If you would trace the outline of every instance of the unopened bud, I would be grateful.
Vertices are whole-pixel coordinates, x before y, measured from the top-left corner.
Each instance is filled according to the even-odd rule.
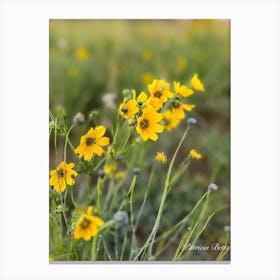
[[[208,191],[216,191],[218,188],[216,184],[212,183],[208,186]]]
[[[190,117],[187,121],[188,124],[197,124],[197,119],[192,117]]]
[[[118,153],[117,155],[116,153],[115,160],[117,161],[121,161],[123,159],[123,155]]]
[[[79,112],[74,116],[72,121],[74,125],[80,125],[84,123],[85,122],[85,118],[84,114],[83,114]]]
[[[128,213],[125,211],[118,211],[114,214],[113,219],[117,227],[126,226],[128,225],[129,221]]]
[[[105,173],[103,169],[99,169],[97,173],[98,173],[98,175],[102,180],[105,176]]]
[[[138,175],[140,172],[141,171],[140,168],[136,167],[137,168],[133,168],[133,173],[134,175]]]

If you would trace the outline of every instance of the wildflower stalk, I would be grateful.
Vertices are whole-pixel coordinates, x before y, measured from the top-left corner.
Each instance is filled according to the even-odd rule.
[[[208,193],[208,191],[207,190],[197,202],[196,204],[188,215],[187,215],[180,221],[174,226],[169,230],[164,233],[155,240],[155,242],[159,242],[157,241],[161,240],[164,242],[171,234],[173,238],[176,238],[179,234],[183,228],[185,224],[190,218],[194,213],[201,203]],[[159,244],[159,247],[155,255],[156,256],[158,256],[171,244],[171,240],[169,240],[165,245],[163,249],[162,248]]]
[[[125,248],[127,240],[127,229],[126,229],[123,243],[122,248],[120,259],[120,261],[123,259]]]
[[[158,230],[161,218],[163,213],[164,207],[165,202],[168,194],[170,182],[170,178],[173,167],[175,160],[176,157],[181,146],[187,135],[190,128],[190,125],[188,125],[186,130],[183,135],[178,145],[170,163],[169,166],[163,192],[156,220],[151,233],[150,234],[144,246],[147,244],[151,244],[148,247],[148,254],[149,258],[152,254],[152,250],[156,234]],[[144,250],[140,250],[140,251],[134,259],[135,260],[142,254]]]
[[[97,183],[97,201],[96,205],[97,211],[97,215],[100,215],[100,206],[102,193],[102,189],[104,180],[99,177]]]
[[[130,197],[129,199],[130,209],[130,217],[132,232],[132,236],[131,247],[129,259],[132,259],[134,250],[135,250],[137,246],[137,242],[135,233],[134,218],[133,201],[133,195],[136,181],[137,177],[137,175],[134,175],[133,178],[130,188],[128,193]]]
[[[228,205],[223,205],[221,206],[211,213],[200,230],[196,235],[193,240],[192,243],[194,245],[195,245],[198,239],[207,226],[210,221],[213,217],[215,215],[220,211],[228,207]],[[190,251],[187,253],[188,254]]]
[[[151,172],[147,186],[145,188],[146,190],[143,202],[140,209],[138,214],[136,223],[135,224],[135,232],[137,228],[140,220],[140,218],[142,214],[144,207],[147,197],[148,193],[151,183],[154,172],[154,170],[151,171]]]
[[[207,208],[210,191],[208,189],[207,193],[206,200],[203,206],[199,216],[191,230],[191,231],[186,233],[182,239],[177,249],[173,258],[173,260],[177,260],[182,254],[186,249],[186,248],[189,243],[191,238],[199,223],[203,217]]]
[[[229,251],[229,247],[226,246],[222,251],[221,249],[221,251],[218,256],[217,255],[216,261],[222,261],[224,257],[227,253]],[[229,233],[227,232],[226,234],[226,238],[225,245],[227,245],[229,240]]]
[[[97,235],[93,237],[91,247],[91,258],[89,258],[93,261],[97,260],[98,254],[98,250],[97,241],[98,239],[101,240],[97,237],[100,235]],[[100,234],[107,229],[113,226],[115,221],[111,220],[107,222],[100,228],[99,233]]]
[[[124,138],[124,140],[120,146],[119,153],[122,153],[128,141],[134,130],[134,128],[129,128],[129,130],[126,138]]]

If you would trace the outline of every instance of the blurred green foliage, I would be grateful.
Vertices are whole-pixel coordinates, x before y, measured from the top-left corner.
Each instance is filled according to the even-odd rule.
[[[142,90],[147,91],[147,85],[154,78],[162,78],[171,83],[179,81],[188,85],[193,74],[198,73],[207,91],[191,95],[189,103],[195,103],[197,108],[186,115],[198,118],[198,124],[193,127],[187,139],[187,143],[178,156],[179,163],[193,147],[203,155],[202,159],[193,163],[177,184],[168,199],[161,230],[175,224],[182,215],[190,210],[211,182],[217,183],[219,190],[214,194],[217,204],[230,203],[230,22],[226,20],[50,20],[50,110],[55,113],[63,107],[70,121],[77,112],[81,112],[88,116],[93,109],[99,111],[98,122],[109,128],[114,124],[117,113],[118,105],[122,100],[122,90],[127,89],[135,89],[138,94]],[[155,150],[165,152],[170,159],[186,125],[185,119],[176,130],[165,133],[166,137],[159,135],[159,142],[146,144],[151,151],[151,158],[142,158],[139,154],[139,161],[134,164],[145,170],[142,174],[142,183],[146,185],[149,169],[156,163],[153,157]],[[225,237],[224,226],[230,224],[229,210],[218,213],[203,235],[199,243],[220,242]],[[157,186],[151,186],[151,199],[148,200],[143,213],[143,221],[154,219],[160,198],[161,189],[159,181]],[[72,143],[78,144],[80,136],[89,129],[84,125],[72,134]],[[106,105],[102,100],[105,93],[116,93],[116,98],[113,104]],[[196,252],[192,259],[214,259],[204,252]],[[151,229],[152,223],[147,222],[147,226],[141,229],[144,236]],[[162,166],[162,175],[166,171],[166,166]],[[50,150],[51,157],[54,152]]]

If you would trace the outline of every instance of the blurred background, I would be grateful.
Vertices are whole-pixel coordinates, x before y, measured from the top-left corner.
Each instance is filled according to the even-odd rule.
[[[49,74],[50,88],[49,103],[50,109],[55,115],[64,110],[70,121],[77,112],[89,115],[92,110],[98,111],[99,123],[109,128],[115,121],[119,104],[123,98],[122,93],[123,89],[135,89],[137,93],[143,90],[147,92],[147,85],[155,78],[164,79],[172,84],[174,80],[188,85],[193,74],[197,72],[207,91],[197,93],[188,98],[189,103],[195,103],[197,107],[186,116],[197,118],[198,124],[192,128],[185,145],[179,155],[176,163],[180,163],[193,147],[204,156],[201,160],[194,161],[170,193],[161,226],[163,231],[173,225],[191,210],[211,182],[218,184],[219,190],[211,197],[213,208],[225,203],[230,203],[230,20],[50,20],[49,28],[50,36],[49,58],[50,62]],[[139,182],[145,184],[152,165],[156,164],[154,157],[154,151],[164,151],[170,159],[186,126],[186,119],[176,130],[159,135],[159,141],[147,144],[147,149],[151,151],[150,156],[141,159],[135,164],[144,170]],[[229,209],[218,213],[201,236],[199,244],[222,243],[226,241],[224,227],[230,224]],[[139,228],[139,235],[146,236],[156,215],[161,193],[161,184],[165,178],[158,177],[157,185],[151,186],[151,193],[144,209],[142,220],[147,226]],[[213,260],[218,252],[194,252],[190,259],[195,260]],[[72,143],[77,146],[81,135],[89,129],[87,123],[71,132]],[[53,146],[51,142],[50,149],[50,164],[53,168]],[[164,261],[170,257],[167,250],[166,256],[161,257]],[[166,166],[158,167],[164,174]],[[228,254],[225,259],[230,259]],[[141,191],[137,194],[141,197]]]

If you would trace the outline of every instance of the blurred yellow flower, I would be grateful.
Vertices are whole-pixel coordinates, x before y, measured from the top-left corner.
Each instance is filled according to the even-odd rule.
[[[157,110],[162,107],[163,103],[165,103],[169,98],[173,97],[173,93],[170,90],[170,85],[164,80],[162,80],[154,79],[152,83],[148,85],[148,88],[151,95],[151,105]],[[157,100],[156,101],[155,103],[153,99]],[[161,106],[158,108],[156,107]]]
[[[119,109],[119,114],[120,114],[126,119],[130,119],[134,118],[134,116],[139,110],[139,108],[137,106],[137,101],[133,99],[126,102],[124,99],[123,103],[120,104]]]
[[[125,172],[124,171],[120,171],[116,173],[115,176],[116,179],[120,179],[124,177],[125,176]]]
[[[153,53],[151,51],[147,50],[145,50],[142,54],[142,59],[145,61],[150,61],[152,59]]]
[[[76,67],[70,67],[68,70],[68,74],[69,76],[74,78],[75,77],[78,75],[78,71]]]
[[[165,123],[165,128],[169,131],[173,130],[178,125],[180,121],[176,115],[169,110],[167,110],[163,112],[164,119],[166,124]]]
[[[155,159],[161,163],[165,164],[167,162],[167,158],[165,154],[166,153],[161,152],[157,152],[157,154],[155,158]]]
[[[202,158],[202,155],[198,153],[195,149],[192,149],[189,154],[189,156],[195,159],[199,159]]]
[[[183,97],[183,98],[187,98],[189,96],[193,94],[193,90],[188,88],[184,85],[180,85],[180,82],[175,82],[174,80],[174,89],[175,93]]]
[[[141,92],[137,98],[137,106],[142,107],[144,105],[148,98],[147,94],[145,92]]]
[[[194,107],[195,109],[195,105],[193,104],[188,104],[180,103],[182,102],[176,100],[176,101],[173,102],[173,106],[172,113],[179,119],[183,119],[185,117],[185,113],[184,110],[187,111],[191,111]]]
[[[107,175],[115,171],[117,167],[116,163],[112,163],[112,164],[105,165],[104,167],[104,171],[106,175]]]
[[[78,208],[76,210],[76,214],[81,215],[85,214],[90,215],[92,215],[94,208],[94,207],[90,205],[90,206],[87,207],[87,211],[85,213],[84,209]]]
[[[186,70],[187,66],[187,61],[184,57],[180,57],[177,62],[178,63],[178,67],[181,73],[182,72],[185,70]]]
[[[205,91],[203,83],[202,83],[198,77],[198,76],[197,72],[192,78],[191,81],[191,85],[193,89],[200,91]]]
[[[54,258],[53,257],[49,257],[49,261],[54,261]]]
[[[137,122],[136,131],[141,135],[143,140],[145,141],[149,139],[154,140],[152,141],[157,141],[158,137],[156,133],[160,133],[164,131],[164,127],[161,125],[157,123],[160,122],[163,117],[163,115],[159,113],[157,113],[151,106],[147,106],[149,107],[144,108],[141,117],[138,118]]]
[[[142,77],[142,81],[145,85],[151,83],[153,81],[154,77],[154,76],[153,74],[149,72],[145,72],[144,74],[143,72],[141,79]]]
[[[65,190],[67,185],[73,186],[75,182],[74,177],[78,175],[78,173],[74,170],[73,169],[75,165],[76,164],[72,163],[67,164],[66,162],[62,161],[56,168],[56,169],[50,171],[50,176],[51,176],[49,181],[50,185],[54,187],[54,188],[57,192],[61,193]]]
[[[75,54],[78,59],[80,59],[84,60],[88,58],[89,54],[87,49],[83,48],[78,48],[77,50],[76,48]]]
[[[75,149],[75,154],[76,152],[81,159],[82,155],[86,161],[90,161],[95,153],[99,156],[101,156],[104,152],[104,150],[100,147],[109,145],[110,141],[108,137],[101,137],[105,134],[106,128],[102,126],[97,126],[95,129],[91,128],[90,129],[86,134],[81,137],[79,146]]]
[[[97,235],[99,231],[99,229],[104,223],[100,218],[96,216],[92,216],[87,214],[83,214],[80,218],[76,224],[74,232],[74,238],[77,239],[82,238],[87,241],[88,241],[93,237]]]

